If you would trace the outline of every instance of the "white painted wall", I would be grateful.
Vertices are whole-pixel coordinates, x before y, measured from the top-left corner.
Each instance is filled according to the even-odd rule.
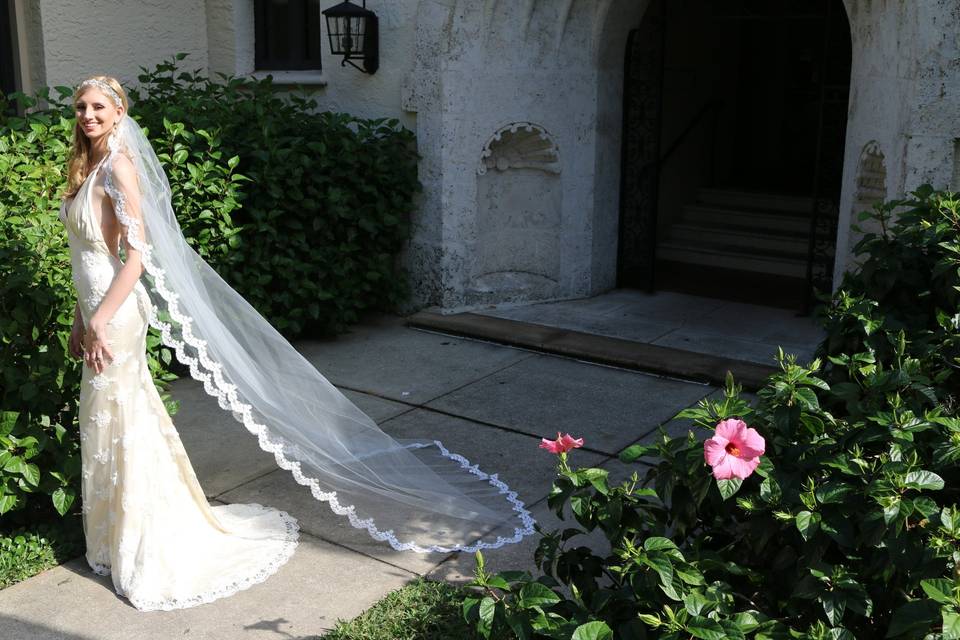
[[[124,84],[135,83],[140,66],[150,67],[178,52],[188,52],[189,69],[207,69],[206,14],[203,4],[188,0],[34,0],[29,3],[39,10],[43,56],[43,81],[50,86],[74,86],[87,76],[104,74],[116,77]]]

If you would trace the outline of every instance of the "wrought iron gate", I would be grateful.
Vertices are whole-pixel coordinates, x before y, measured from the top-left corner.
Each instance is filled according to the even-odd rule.
[[[661,121],[664,35],[663,20],[663,0],[655,0],[648,9],[639,28],[630,31],[626,47],[624,72],[619,227],[617,285],[621,287],[634,287],[653,291],[655,284],[654,271],[655,261]]]

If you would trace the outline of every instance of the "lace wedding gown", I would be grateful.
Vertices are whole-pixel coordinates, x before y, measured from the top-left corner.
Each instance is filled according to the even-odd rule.
[[[107,339],[115,358],[99,375],[84,364],[79,404],[82,469],[82,512],[87,561],[96,574],[111,575],[115,590],[140,610],[168,610],[198,605],[230,595],[266,579],[290,558],[298,543],[298,522],[285,512],[255,504],[209,505],[177,433],[148,371],[145,342],[152,303],[140,281],[108,324]],[[105,197],[98,164],[71,201],[61,206],[60,218],[67,230],[73,277],[85,326],[123,263],[106,247],[93,204]]]

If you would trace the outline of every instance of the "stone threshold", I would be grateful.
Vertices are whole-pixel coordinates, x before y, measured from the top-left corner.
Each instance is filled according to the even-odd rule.
[[[777,371],[775,367],[724,357],[544,325],[465,312],[446,315],[430,311],[421,311],[406,317],[407,326],[527,348],[547,353],[573,357],[583,360],[715,385],[723,386],[727,371],[732,372],[735,381],[748,391],[754,391],[762,386],[767,376]]]

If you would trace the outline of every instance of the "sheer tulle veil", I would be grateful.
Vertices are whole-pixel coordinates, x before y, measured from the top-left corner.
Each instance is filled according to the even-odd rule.
[[[164,341],[211,396],[258,440],[258,444],[318,500],[328,503],[334,513],[348,518],[350,523],[398,550],[427,551],[471,551],[514,543],[533,532],[534,521],[516,494],[494,474],[486,473],[436,440],[396,440],[381,430],[375,422],[340,392],[187,244],[173,211],[169,181],[148,140],[135,120],[123,113],[109,141],[110,152],[105,163],[105,184],[129,243],[141,252],[145,270],[141,279],[150,296],[150,323],[161,332]],[[126,196],[113,180],[112,167],[119,153],[132,159],[139,180],[139,214],[126,206]],[[248,437],[238,424],[236,437]]]

